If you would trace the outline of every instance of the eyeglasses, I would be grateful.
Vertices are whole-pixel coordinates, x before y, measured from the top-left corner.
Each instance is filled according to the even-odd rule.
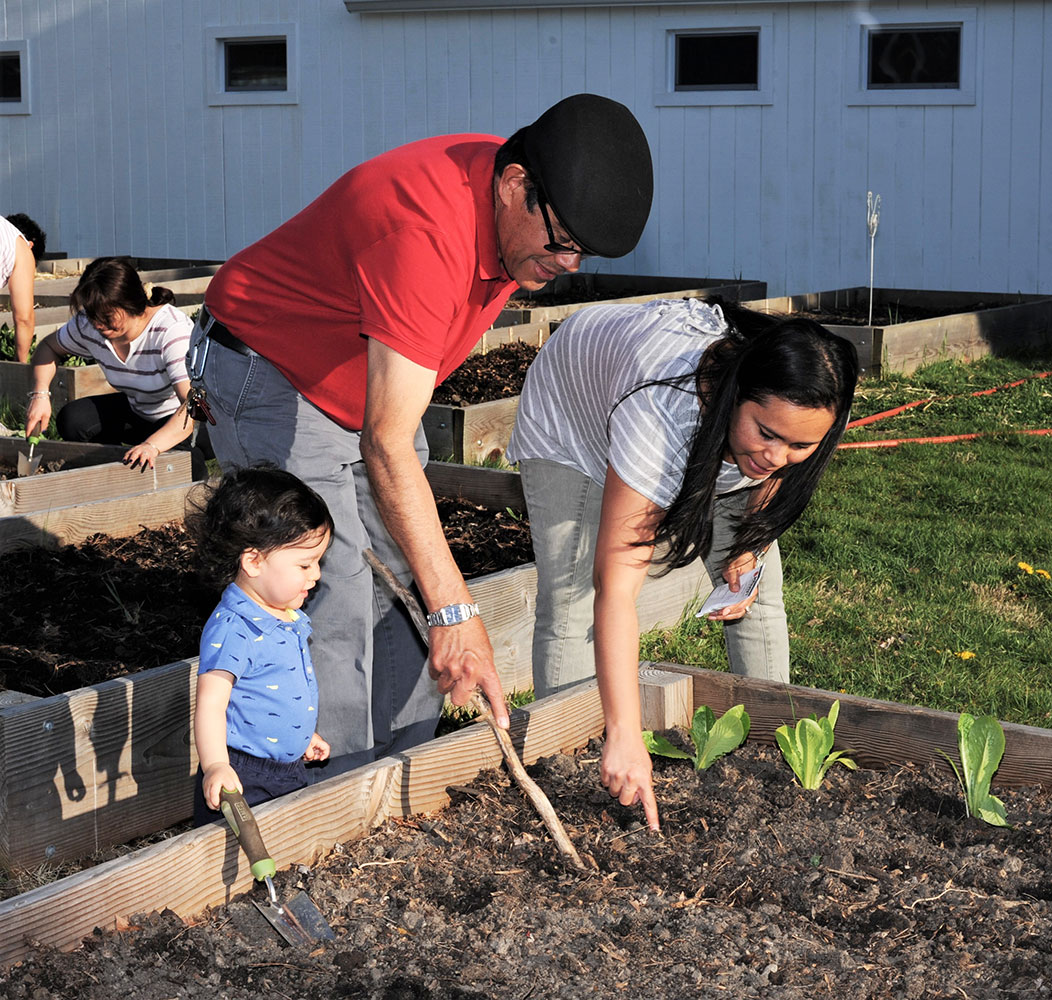
[[[594,255],[572,246],[565,245],[556,241],[547,206],[547,201],[539,185],[536,189],[538,203],[547,232],[549,241],[543,248],[551,254],[571,254],[578,255],[582,261]]]

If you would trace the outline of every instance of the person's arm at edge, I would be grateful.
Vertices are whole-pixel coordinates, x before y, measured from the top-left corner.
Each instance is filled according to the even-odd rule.
[[[210,809],[219,809],[219,794],[222,788],[243,790],[241,783],[229,762],[227,742],[226,712],[235,678],[230,672],[217,668],[198,675],[196,691],[196,703],[193,723],[195,744],[203,774],[203,787],[205,800]]]
[[[433,394],[436,372],[415,363],[374,338],[369,338],[367,395],[360,448],[377,506],[388,530],[404,554],[429,611],[455,603],[470,603],[474,600],[445,540],[432,492],[414,449],[415,432]],[[457,625],[431,628],[429,668],[441,694],[448,694],[455,705],[464,705],[479,686],[493,707],[494,721],[504,729],[510,724],[503,693],[496,671],[491,643],[481,619],[476,617]]]
[[[37,347],[32,359],[33,373],[33,387],[30,392],[26,415],[26,428],[25,432],[27,439],[35,432],[42,435],[47,430],[52,414],[49,387],[56,373],[58,361],[67,356],[67,353],[57,346],[57,332],[48,335]]]
[[[24,238],[15,238],[15,264],[8,280],[8,288],[15,330],[15,352],[17,362],[27,363],[35,331],[34,294],[34,283],[36,264],[32,250]]]
[[[606,740],[601,771],[602,781],[624,806],[640,802],[651,830],[659,829],[658,811],[652,784],[651,758],[642,740],[641,711],[639,692],[639,630],[636,601],[651,564],[653,546],[632,544],[650,537],[660,508],[623,482],[611,466],[607,469],[593,571],[595,589],[594,620],[596,670],[606,725]]]

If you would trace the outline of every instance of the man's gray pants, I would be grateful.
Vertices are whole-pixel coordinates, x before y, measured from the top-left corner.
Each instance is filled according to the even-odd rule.
[[[331,744],[331,760],[325,767],[309,769],[317,781],[433,738],[444,700],[426,671],[427,653],[407,614],[374,578],[361,553],[368,547],[408,586],[413,579],[401,551],[384,526],[375,505],[360,452],[360,433],[342,428],[298,392],[274,365],[260,355],[245,356],[210,340],[202,380],[216,425],[210,428],[211,441],[223,470],[269,462],[298,476],[326,500],[337,530],[321,566],[321,578],[304,609],[312,621],[311,653],[319,686],[318,733]],[[421,427],[415,442],[422,466],[427,462],[427,446]],[[204,335],[198,324],[191,338],[190,357]]]

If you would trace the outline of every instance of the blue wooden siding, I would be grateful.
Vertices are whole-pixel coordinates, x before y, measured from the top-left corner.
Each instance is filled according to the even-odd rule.
[[[620,261],[588,263],[604,271],[763,279],[775,295],[868,282],[867,189],[883,197],[874,276],[879,285],[1052,293],[1052,75],[1039,69],[1052,61],[1052,8],[1039,0],[901,1],[878,8],[900,19],[954,7],[975,12],[975,103],[868,106],[850,102],[849,28],[867,5],[840,1],[612,6],[586,1],[576,6],[351,14],[340,0],[0,0],[0,39],[30,40],[32,114],[0,116],[0,212],[28,211],[48,229],[52,246],[76,255],[125,251],[144,256],[223,258],[277,226],[357,162],[401,142],[446,131],[510,132],[565,94],[589,89],[619,99],[634,109],[654,147],[658,198],[644,238],[635,252]],[[698,19],[765,17],[770,32],[771,104],[668,106],[654,102],[663,57],[658,33],[671,22],[688,27]],[[207,93],[205,28],[294,22],[300,74],[299,103],[273,106],[210,106]]]

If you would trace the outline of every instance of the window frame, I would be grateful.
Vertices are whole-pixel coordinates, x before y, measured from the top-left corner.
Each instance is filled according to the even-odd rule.
[[[0,101],[0,116],[31,115],[30,69],[29,41],[16,39],[0,41],[0,54],[17,54],[19,58],[19,66],[21,90],[21,101]]]
[[[850,106],[946,106],[975,104],[977,51],[978,46],[976,9],[968,7],[954,8],[934,8],[912,11],[887,8],[871,8],[862,23],[854,19],[846,26],[844,75],[845,103]],[[869,70],[870,34],[874,31],[910,30],[914,29],[955,28],[960,30],[959,87],[868,88]]]
[[[240,106],[293,105],[299,103],[299,67],[296,24],[292,23],[272,23],[240,26],[206,27],[205,32],[205,47],[208,106]],[[245,43],[254,41],[263,42],[284,41],[286,49],[286,88],[282,90],[226,90],[226,66],[227,42]]]
[[[752,106],[773,104],[773,14],[763,12],[746,15],[726,15],[708,14],[686,15],[659,19],[656,26],[655,53],[655,87],[654,102],[656,106],[700,107],[713,106]],[[730,89],[676,90],[676,40],[679,35],[739,35],[753,32],[757,34],[757,87],[753,89]]]

